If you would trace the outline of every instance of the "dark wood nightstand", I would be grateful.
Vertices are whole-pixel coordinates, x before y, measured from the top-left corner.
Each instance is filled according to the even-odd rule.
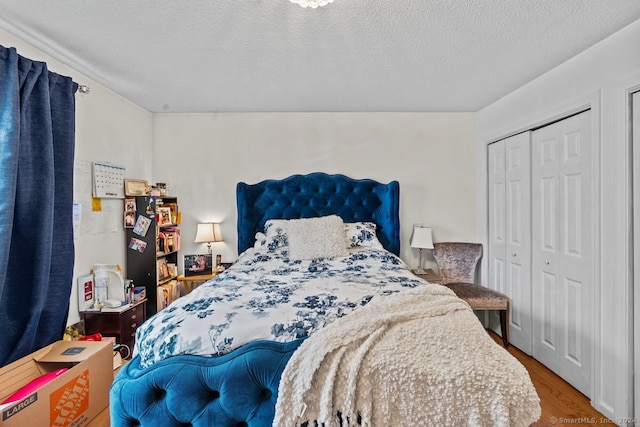
[[[98,332],[104,336],[110,337],[111,336],[115,337],[117,343],[127,345],[132,352],[133,350],[136,329],[146,320],[146,299],[141,301],[136,302],[130,306],[125,308],[121,311],[88,311],[80,312],[81,317],[85,323],[85,333],[88,335]]]
[[[442,279],[434,270],[430,269],[425,269],[424,273],[419,273],[414,269],[412,269],[412,272],[417,276],[428,281],[428,282],[436,284],[442,284]]]

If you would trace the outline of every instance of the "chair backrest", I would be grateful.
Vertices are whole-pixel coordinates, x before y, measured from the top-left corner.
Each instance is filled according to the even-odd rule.
[[[433,256],[435,260],[444,283],[453,283],[458,282],[471,283],[475,283],[477,265],[482,256],[483,252],[482,244],[478,243],[452,242],[440,242],[434,244]]]

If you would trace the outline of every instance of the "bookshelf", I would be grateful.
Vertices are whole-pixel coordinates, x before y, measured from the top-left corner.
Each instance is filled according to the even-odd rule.
[[[177,197],[159,196],[137,196],[126,199],[125,203],[131,206],[135,201],[135,225],[126,228],[126,278],[133,280],[135,288],[145,286],[146,294],[146,315],[151,316],[166,307],[175,297],[177,286],[178,256],[180,248],[180,214]]]

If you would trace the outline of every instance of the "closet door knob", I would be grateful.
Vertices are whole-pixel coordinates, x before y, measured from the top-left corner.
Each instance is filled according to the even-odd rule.
[[[550,261],[549,260],[545,260],[545,265],[549,265],[550,263]]]
[[[512,252],[512,256],[515,257],[517,256],[517,253],[516,252]]]

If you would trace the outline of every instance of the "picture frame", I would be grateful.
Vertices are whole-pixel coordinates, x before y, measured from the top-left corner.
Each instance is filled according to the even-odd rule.
[[[164,208],[169,208],[171,211],[171,219],[173,224],[178,225],[180,222],[180,214],[179,212],[177,203],[169,202],[164,202],[163,200],[163,204],[160,206]]]
[[[171,277],[170,274],[166,258],[161,258],[157,260],[157,269],[158,279],[160,280],[164,280],[170,277]]]
[[[156,183],[156,188],[158,189],[160,197],[161,196],[166,196],[167,194],[167,184],[165,183]]]
[[[79,311],[88,311],[94,309],[95,291],[94,278],[93,274],[79,276],[77,280],[78,299]]]
[[[139,196],[148,195],[150,189],[147,180],[143,180],[125,179],[124,182],[125,192],[125,196]]]
[[[159,207],[156,209],[157,217],[157,221],[158,225],[171,225],[173,224],[172,217],[172,213],[170,208],[168,207]]]
[[[213,270],[213,259],[212,254],[195,254],[191,255],[184,255],[184,277],[208,274],[212,274]]]
[[[136,205],[135,198],[126,198],[124,204],[124,228],[133,228],[136,223]]]
[[[124,214],[124,228],[134,228],[136,221],[136,212],[134,211],[125,211]]]
[[[129,197],[125,199],[125,211],[136,211],[136,203],[135,198],[131,197]]]

